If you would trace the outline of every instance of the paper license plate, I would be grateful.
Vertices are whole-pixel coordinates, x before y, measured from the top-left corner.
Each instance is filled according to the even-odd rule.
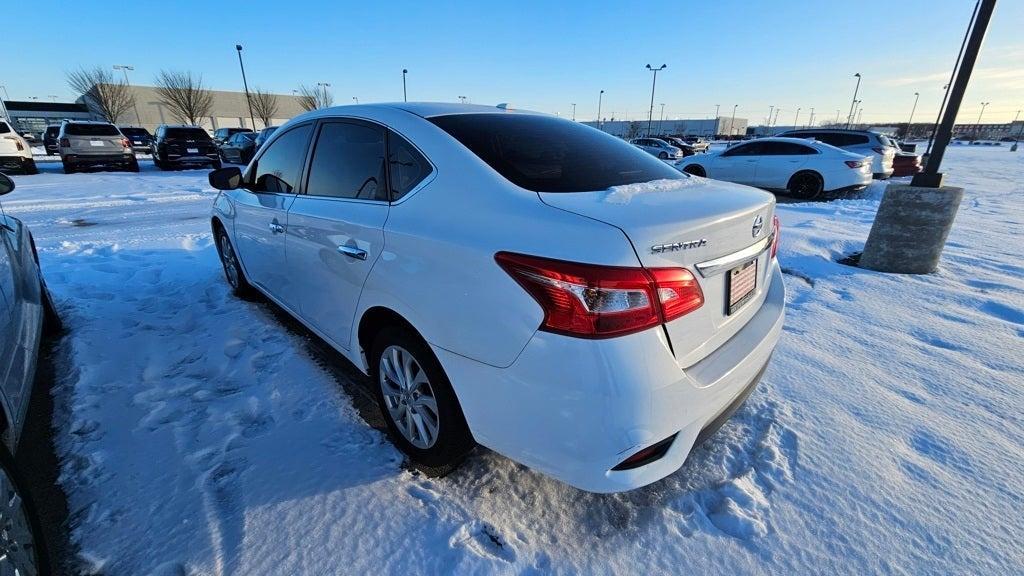
[[[756,288],[757,270],[757,260],[752,260],[744,264],[730,270],[727,276],[727,289],[728,299],[727,314],[731,315],[740,308],[753,297]]]

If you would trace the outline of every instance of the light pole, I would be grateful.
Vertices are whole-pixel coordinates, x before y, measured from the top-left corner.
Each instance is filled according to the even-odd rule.
[[[465,96],[458,96],[460,102],[464,104],[466,101],[467,97]]]
[[[648,63],[645,68],[653,72],[652,87],[649,114],[647,136],[650,136],[653,114],[654,99],[656,83],[657,73],[667,67],[667,65],[663,64],[658,68],[654,68]]]
[[[859,72],[854,75],[857,79],[855,89],[852,100],[851,105],[850,114],[849,114],[846,127],[849,128],[853,118],[854,111],[854,107],[857,101],[857,96],[859,89],[859,85],[861,81],[861,75]]]
[[[402,72],[403,94],[403,102],[407,102],[406,78],[408,71],[408,70],[403,68]]]
[[[835,126],[838,127],[840,123],[840,116],[841,110],[839,109],[837,109],[837,113],[836,117]]]
[[[1024,133],[1024,124],[1022,124],[1021,128],[1015,138],[1014,143],[1011,147],[1010,152],[1016,152],[1020,138]],[[1011,130],[1014,123],[1016,123],[1021,113],[1021,110],[1018,110],[1015,115],[1015,117],[1011,125]]]
[[[862,108],[858,110],[857,121],[857,122],[858,127],[861,123],[861,122],[863,110]]]
[[[236,49],[238,56],[243,83],[250,115],[250,119],[252,124],[252,128],[255,129],[255,123],[250,94],[247,85],[247,81],[242,58],[242,52],[243,48],[241,44],[236,44]]]
[[[848,122],[847,128],[849,128],[851,124],[856,117],[857,109],[861,103],[863,101],[861,100],[855,100],[854,103],[854,107],[852,111],[852,115]]]
[[[603,95],[605,91],[602,89],[599,93],[599,102],[597,116],[598,128],[601,129],[602,124],[601,113],[601,109],[602,105]]]
[[[317,85],[318,90],[317,93],[317,98],[321,101],[317,103],[318,108],[322,106],[322,107],[326,107],[327,103],[328,93],[328,88],[332,87],[331,83],[322,82],[318,82]]]
[[[661,109],[660,108],[659,129],[659,134],[663,134],[663,127],[664,113],[665,103],[661,103],[660,105]]]
[[[770,135],[770,132],[769,132],[771,124],[773,112],[774,110],[774,105],[770,105],[769,109],[769,113],[767,117],[767,127],[765,135]]]
[[[981,110],[978,117],[976,134],[980,136],[982,128],[981,125],[981,119],[985,109],[991,102],[981,102]]]
[[[572,121],[575,121],[576,107],[576,103],[571,103],[572,109]]]
[[[128,76],[128,71],[134,71],[134,67],[130,65],[114,65],[113,68],[115,70],[122,70],[124,77],[126,86],[130,87],[130,84]],[[137,103],[133,100],[133,106],[136,117],[136,124],[141,126],[141,121],[139,113],[137,107]]]
[[[813,127],[813,123],[815,112],[815,111],[814,107],[812,107],[810,112],[810,116],[806,127],[809,128]]]
[[[734,133],[734,125],[735,121],[736,111],[738,107],[738,104],[736,104],[733,109],[732,116],[730,121],[730,125],[729,136],[731,137]]]
[[[5,86],[0,85],[0,90],[3,90],[4,98],[0,98],[0,117],[5,118],[9,117],[4,100],[9,99],[6,88]]]
[[[915,98],[911,113],[909,118],[908,123],[907,129],[904,135],[904,140],[909,140],[912,123],[913,118],[919,98],[919,92],[914,92]]]
[[[798,107],[796,110],[794,121],[794,129],[798,129],[798,119],[802,108]]]
[[[359,103],[358,97],[353,96],[352,98],[357,106]]]

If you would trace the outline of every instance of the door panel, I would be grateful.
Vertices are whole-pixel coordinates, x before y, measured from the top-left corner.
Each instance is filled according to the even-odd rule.
[[[15,366],[20,349],[19,337],[13,317],[13,310],[15,302],[15,292],[14,269],[12,265],[12,256],[7,239],[8,231],[4,228],[0,228],[0,380],[2,384],[4,397],[8,399],[19,394],[23,383],[16,377],[17,367]]]
[[[341,347],[348,348],[354,315],[363,284],[384,243],[383,227],[389,211],[386,160],[386,132],[384,128],[370,123],[345,119],[321,123],[316,137],[304,194],[295,199],[288,213],[289,236],[286,249],[289,269],[302,271],[301,283],[298,287],[298,298],[302,317]]]
[[[386,203],[356,201],[299,195],[292,204],[288,215],[287,265],[290,270],[302,270],[296,291],[302,317],[342,347],[348,349],[355,309],[366,277],[383,248],[384,242],[383,226],[387,218],[389,207]]]

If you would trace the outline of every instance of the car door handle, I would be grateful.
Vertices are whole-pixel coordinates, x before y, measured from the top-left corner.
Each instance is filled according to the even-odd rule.
[[[269,226],[270,233],[279,234],[285,232],[285,228],[281,225],[275,222],[271,222]]]
[[[347,256],[360,260],[367,260],[367,252],[363,250],[356,247],[344,245],[341,245],[337,247],[338,252]]]

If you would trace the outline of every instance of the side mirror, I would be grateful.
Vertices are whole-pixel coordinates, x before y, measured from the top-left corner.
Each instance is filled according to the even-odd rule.
[[[5,195],[9,193],[15,189],[15,184],[13,180],[4,174],[0,173],[0,195]]]
[[[211,186],[219,190],[233,190],[239,188],[242,182],[242,175],[241,170],[237,167],[226,167],[211,171],[208,176],[209,182]]]

